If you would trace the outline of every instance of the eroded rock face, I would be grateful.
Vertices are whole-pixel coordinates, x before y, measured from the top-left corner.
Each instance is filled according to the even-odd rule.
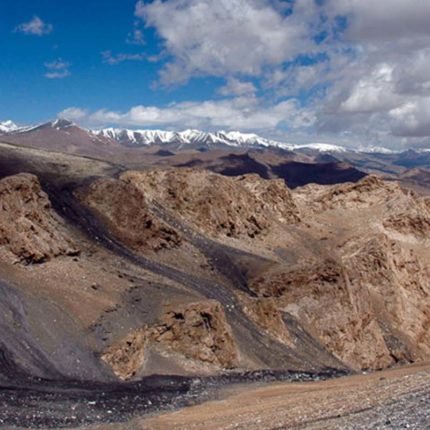
[[[222,306],[217,301],[210,301],[193,303],[167,313],[162,317],[162,323],[152,330],[151,336],[154,341],[163,345],[192,359],[213,364],[221,368],[227,368],[234,367],[237,359],[237,352],[231,329],[226,319]]]
[[[118,377],[125,380],[134,376],[139,369],[143,366],[146,348],[151,344],[157,345],[166,351],[181,355],[187,359],[207,364],[221,369],[234,367],[237,363],[238,354],[231,328],[226,320],[222,306],[217,301],[209,300],[202,302],[190,303],[168,312],[163,315],[159,324],[141,329],[128,335],[125,339],[107,349],[101,358],[110,366]]]
[[[110,366],[117,377],[123,380],[127,380],[133,377],[140,368],[144,365],[145,359],[145,349],[148,339],[148,334],[146,329],[141,329],[129,334],[126,338],[117,344],[112,346],[105,351],[101,357],[104,362]]]
[[[298,211],[286,186],[279,181],[270,181],[264,180],[255,175],[248,175],[237,178],[225,177],[211,172],[189,169],[169,169],[162,171],[136,172],[127,172],[120,177],[123,181],[133,184],[143,192],[148,200],[156,201],[181,216],[207,234],[215,236],[224,236],[236,238],[253,238],[266,233],[274,219],[280,219],[286,223],[299,222]]]
[[[237,177],[235,180],[247,189],[257,198],[261,205],[261,209],[269,214],[273,214],[281,223],[292,224],[300,222],[299,210],[294,202],[293,196],[283,180],[280,179],[266,180],[255,174],[250,174]]]
[[[28,174],[20,174],[0,179],[0,258],[10,261],[18,261],[26,263],[41,263],[59,255],[74,255],[80,252],[65,231],[60,218],[52,209],[49,199],[46,193],[42,191],[40,184],[36,176]]]
[[[303,266],[293,270],[273,275],[267,279],[259,278],[252,286],[259,294],[268,297],[277,297],[278,306],[296,317],[301,324],[320,341],[328,350],[345,363],[354,368],[382,368],[392,363],[389,352],[385,346],[381,330],[376,322],[367,291],[358,289],[351,291],[344,268],[335,262],[329,260],[317,265]]]
[[[250,319],[255,322],[258,326],[268,334],[274,337],[278,340],[294,348],[294,342],[292,337],[289,332],[283,319],[282,311],[278,306],[275,298],[271,297],[265,297],[251,298],[243,294],[240,297],[244,305],[243,309]]]
[[[407,250],[401,247],[398,242],[391,240],[385,236],[379,236],[352,251],[352,255],[348,262],[351,284],[357,288],[364,288],[368,290],[371,297],[374,312],[383,327],[391,327],[391,333],[396,333],[398,339],[404,346],[390,352],[395,361],[410,361],[428,356],[430,349],[430,336],[428,329],[430,322],[430,311],[428,307],[428,301],[430,294],[430,269],[421,263],[412,249]]]
[[[430,238],[430,217],[421,215],[412,215],[407,213],[403,213],[405,214],[394,215],[387,218],[383,223],[384,227],[390,230],[398,232],[402,234],[409,235],[413,235],[424,238]]]
[[[156,217],[150,212],[143,193],[131,183],[113,179],[101,179],[92,183],[89,188],[79,193],[79,197],[87,206],[96,211],[98,215],[107,225],[114,235],[131,248],[138,251],[144,252],[149,250],[156,251],[163,249],[175,248],[181,245],[181,237],[175,230]]]
[[[413,193],[402,190],[397,182],[387,182],[375,176],[369,175],[355,183],[348,183],[331,186],[310,185],[302,188],[298,193],[308,197],[307,202],[308,208],[318,212],[335,209],[356,209],[365,208],[386,203],[393,199],[399,200],[399,196],[411,194]]]
[[[428,308],[428,300],[430,296],[430,269],[422,264],[412,249],[405,250],[395,241],[382,234],[369,238],[350,240],[340,251],[342,256],[339,260],[329,259],[321,263],[297,265],[293,270],[282,270],[256,278],[250,287],[261,297],[274,297],[278,306],[296,317],[298,321],[319,339],[328,350],[345,363],[355,369],[367,368],[376,369],[384,368],[397,362],[409,362],[429,356],[430,340],[428,328],[430,323],[430,312]]]

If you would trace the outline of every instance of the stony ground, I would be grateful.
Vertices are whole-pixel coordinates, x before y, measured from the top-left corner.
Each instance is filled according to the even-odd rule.
[[[66,428],[73,430],[226,430],[234,429],[267,430],[295,429],[300,430],[362,430],[366,429],[391,430],[407,429],[420,430],[430,429],[430,364],[405,367],[381,372],[345,377],[317,382],[259,382],[254,384],[228,385],[222,392],[216,391],[209,394],[207,390],[195,390],[195,394],[217,398],[200,405],[182,408],[185,403],[175,396],[165,395],[164,413],[160,408],[158,396],[153,392],[138,396],[125,393],[121,395],[96,397],[81,392],[76,398],[58,402],[58,396],[46,395],[44,403],[40,403],[40,397],[35,396],[26,408],[15,409],[21,417],[28,416],[27,424],[20,424],[18,419],[12,424],[0,423],[0,428],[7,430],[21,430],[29,428],[50,429]],[[13,402],[17,407],[24,398],[14,393],[9,395],[9,401],[5,401],[7,394],[3,393],[0,410],[4,419],[6,412],[13,412]],[[58,416],[57,425],[44,426],[41,417],[42,410]],[[90,425],[91,419],[97,421],[95,414],[102,416],[104,423]],[[84,414],[90,421],[81,420]],[[121,409],[128,412],[121,417]],[[32,414],[40,420],[31,420]]]
[[[157,430],[165,429],[210,430],[245,429],[249,430],[300,429],[318,430],[328,429],[430,429],[430,365],[393,370],[379,373],[342,378],[335,380],[314,383],[288,384],[283,383],[252,389],[233,390],[223,400],[212,402],[149,419],[141,423],[136,423],[134,428]]]

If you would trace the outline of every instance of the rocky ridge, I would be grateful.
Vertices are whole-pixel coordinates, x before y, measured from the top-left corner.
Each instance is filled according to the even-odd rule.
[[[430,355],[429,314],[430,277],[427,227],[430,223],[429,200],[376,177],[368,177],[356,183],[331,186],[309,185],[291,192],[280,180],[264,180],[254,174],[229,177],[194,169],[164,169],[123,172],[118,178],[108,177],[93,179],[78,187],[71,196],[84,224],[91,210],[91,223],[140,258],[128,264],[142,264],[146,271],[126,278],[134,289],[124,290],[124,275],[120,273],[121,287],[92,284],[84,292],[76,284],[72,293],[85,299],[104,300],[108,307],[103,314],[85,318],[100,321],[96,352],[121,380],[142,375],[152,350],[185,371],[189,362],[216,371],[236,367],[257,368],[264,365],[264,358],[253,357],[247,330],[262,342],[261,349],[275,347],[288,356],[292,366],[316,366],[315,351],[325,351],[352,369],[380,369],[396,364],[428,359]],[[56,213],[36,177],[27,173],[0,180],[1,209],[0,216],[1,258],[6,262],[41,263],[47,274],[58,256],[77,255],[79,247],[85,250],[89,268],[103,263],[95,259],[91,235],[85,241]],[[61,265],[74,272],[72,265],[81,262],[65,258]]]
[[[292,199],[289,191],[280,180],[266,181],[255,175],[249,175],[233,178],[194,169],[167,169],[144,172],[127,172],[120,177],[123,182],[131,183],[139,189],[148,201],[157,202],[176,214],[181,216],[189,223],[198,227],[201,231],[214,237],[253,238],[259,235],[264,235],[276,219],[288,224],[300,221],[297,209]]]

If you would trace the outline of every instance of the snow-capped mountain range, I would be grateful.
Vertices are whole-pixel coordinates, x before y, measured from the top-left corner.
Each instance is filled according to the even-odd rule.
[[[161,144],[170,144],[174,143],[185,146],[186,145],[224,145],[234,147],[275,147],[287,150],[303,149],[307,148],[323,152],[346,152],[346,149],[340,146],[326,143],[313,143],[302,145],[298,145],[267,139],[252,133],[244,133],[236,131],[219,131],[213,133],[190,129],[179,132],[156,130],[133,130],[113,128],[104,129],[93,131],[96,135],[110,138],[124,144],[144,145]]]
[[[355,150],[337,145],[326,143],[293,144],[265,138],[253,133],[244,133],[236,131],[228,131],[208,132],[190,129],[182,131],[144,130],[134,130],[118,128],[106,128],[95,130],[84,129],[68,120],[60,118],[54,121],[32,126],[20,127],[10,120],[0,123],[0,134],[14,135],[46,129],[69,132],[74,128],[86,132],[91,136],[115,141],[126,146],[138,146],[167,145],[172,146],[176,149],[197,148],[203,147],[208,148],[215,148],[225,146],[239,148],[266,147],[273,147],[291,151],[300,150],[310,150],[327,153],[343,153],[348,151],[374,153],[391,153],[398,152],[386,148],[374,147],[368,147]]]
[[[294,145],[289,144],[263,138],[255,134],[243,133],[232,131],[228,132],[220,131],[213,133],[196,130],[186,130],[178,132],[157,130],[133,130],[113,128],[107,128],[93,131],[96,135],[111,138],[123,144],[130,145],[176,144],[178,147],[192,145],[210,146],[225,145],[235,147],[250,147],[254,146],[265,147],[276,147],[284,149],[293,149]]]

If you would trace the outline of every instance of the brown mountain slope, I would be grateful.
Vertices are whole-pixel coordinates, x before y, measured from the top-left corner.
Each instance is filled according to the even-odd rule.
[[[48,300],[77,327],[76,334],[85,341],[83,347],[74,336],[71,341],[85,357],[92,354],[101,369],[97,377],[139,378],[152,373],[215,373],[225,368],[242,369],[275,368],[315,371],[330,368],[383,368],[395,363],[428,359],[430,355],[428,296],[430,292],[428,233],[430,214],[428,202],[414,193],[404,191],[397,185],[369,176],[358,182],[329,186],[311,185],[291,191],[279,180],[265,180],[256,175],[228,177],[201,170],[172,168],[124,172],[112,175],[108,169],[86,176],[84,172],[69,178],[47,173],[46,169],[58,167],[54,161],[41,166],[42,187],[48,193],[53,209],[34,176],[21,175],[1,180],[9,197],[2,200],[3,208],[14,207],[12,216],[2,213],[4,223],[19,219],[10,237],[5,234],[0,246],[2,263],[0,277],[23,293],[34,295],[35,303]],[[36,255],[35,246],[42,256],[15,264],[9,257],[17,255],[10,243],[25,240],[29,255]],[[30,350],[42,352],[53,347],[44,335],[38,345],[34,335]],[[31,332],[20,332],[2,316],[0,320],[14,336],[30,336]],[[19,365],[31,373],[41,362],[30,357]],[[4,347],[9,355],[16,356],[21,349],[13,344]],[[51,324],[58,337],[64,332],[64,325]],[[93,369],[94,362],[86,359],[81,366]],[[32,307],[29,318],[41,318]],[[81,162],[73,157],[70,170]],[[56,319],[53,311],[45,316],[50,321]],[[22,263],[36,261],[42,264],[26,266]],[[49,368],[38,372],[50,376]]]
[[[256,176],[229,178],[191,169],[169,170],[143,172],[126,172],[120,180],[139,189],[147,205],[167,210],[170,216],[220,242],[262,255],[270,260],[255,271],[248,266],[248,284],[257,296],[276,299],[275,306],[264,310],[254,309],[253,298],[240,297],[249,317],[269,334],[287,344],[292,335],[292,320],[296,321],[338,358],[353,368],[382,368],[399,361],[412,361],[428,357],[426,297],[429,291],[425,226],[430,218],[425,201],[413,193],[404,191],[396,183],[387,183],[371,175],[356,184],[346,184],[329,187],[310,185],[291,194],[279,181],[266,181]],[[394,220],[416,217],[419,212],[421,218],[417,228],[398,226]],[[279,329],[279,318],[284,319],[284,327]]]

